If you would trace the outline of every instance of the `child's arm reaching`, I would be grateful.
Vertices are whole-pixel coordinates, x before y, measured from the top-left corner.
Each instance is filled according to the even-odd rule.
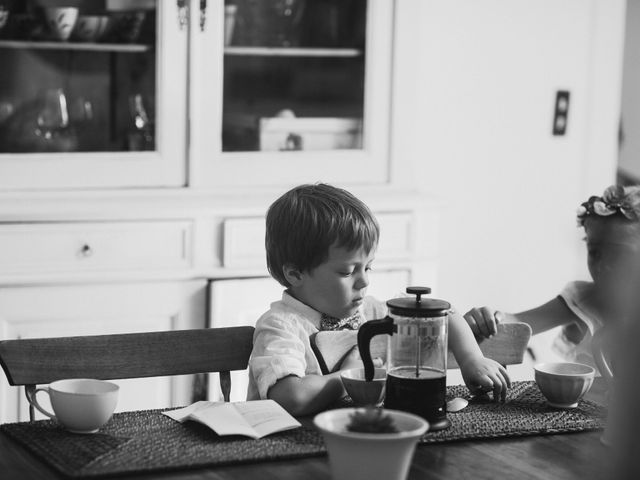
[[[466,385],[472,393],[483,391],[493,391],[495,401],[499,399],[504,401],[507,389],[512,385],[505,368],[496,362],[483,356],[472,332],[461,315],[453,312],[449,317],[449,345],[460,367],[462,375]]]
[[[535,308],[515,314],[510,314],[497,311],[489,307],[474,308],[467,312],[464,317],[476,338],[489,337],[495,334],[497,324],[501,322],[523,322],[530,325],[534,335],[551,329],[560,326],[566,325],[579,320],[561,297],[557,297],[544,304]]]

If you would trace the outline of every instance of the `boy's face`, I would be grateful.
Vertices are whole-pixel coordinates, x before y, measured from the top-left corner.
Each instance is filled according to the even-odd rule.
[[[633,306],[631,302],[636,302],[640,277],[640,227],[637,223],[633,223],[617,218],[607,218],[605,219],[589,219],[585,224],[586,237],[588,252],[588,267],[595,284],[598,297],[608,312],[612,313],[621,312]]]
[[[331,246],[329,252],[327,260],[310,271],[300,272],[290,288],[292,293],[296,298],[319,312],[338,318],[343,318],[353,315],[358,309],[362,303],[369,283],[368,274],[374,259],[374,251],[366,253],[363,249],[355,250],[348,250],[343,247]]]

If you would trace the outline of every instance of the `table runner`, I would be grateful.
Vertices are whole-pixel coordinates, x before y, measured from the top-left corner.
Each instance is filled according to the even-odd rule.
[[[309,427],[283,432],[258,440],[241,437],[220,437],[208,428],[194,421],[181,424],[161,414],[161,410],[117,413],[98,434],[84,435],[69,433],[51,420],[0,425],[0,429],[61,473],[69,477],[92,477],[104,475],[179,469],[299,458],[324,455],[326,451],[320,433]],[[424,444],[429,444],[462,440],[539,435],[602,429],[604,409],[591,401],[582,401],[577,409],[561,410],[548,407],[534,382],[515,382],[509,392],[505,405],[474,400],[464,411],[448,415],[453,425],[446,430],[426,434],[420,441]],[[448,396],[470,397],[465,386],[448,387]]]

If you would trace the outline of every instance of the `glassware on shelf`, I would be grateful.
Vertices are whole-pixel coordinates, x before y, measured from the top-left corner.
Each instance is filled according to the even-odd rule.
[[[6,4],[0,3],[0,31],[4,29],[8,22],[9,17],[10,15],[10,11]]]
[[[225,6],[224,38],[225,46],[229,46],[232,44],[235,27],[236,20],[236,16],[238,8],[237,5],[231,4]]]
[[[7,118],[3,125],[2,139],[3,151],[14,152],[67,152],[76,151],[78,147],[78,139],[74,127],[70,124],[66,93],[60,88],[46,89],[42,94],[31,100],[22,104],[14,113]]]
[[[137,93],[129,96],[129,106],[132,123],[132,127],[127,139],[128,145],[128,150],[135,151],[153,150],[154,146],[154,138],[153,127],[146,109],[144,103],[142,94]]]
[[[223,124],[222,139],[223,151],[346,150],[363,150],[365,71],[365,36],[369,3],[365,0],[227,0],[225,8],[235,7],[235,27],[231,43],[225,47],[223,89]],[[282,111],[295,111],[294,118],[282,118]]]
[[[273,8],[276,20],[275,25],[275,34],[273,41],[275,45],[287,47],[298,46],[300,43],[300,24],[305,7],[306,0],[279,0],[274,3]]]
[[[300,42],[300,28],[307,0],[236,0],[233,5],[237,5],[237,12],[235,16],[235,33],[237,40],[236,44],[246,46],[256,46],[289,47],[298,46]]]

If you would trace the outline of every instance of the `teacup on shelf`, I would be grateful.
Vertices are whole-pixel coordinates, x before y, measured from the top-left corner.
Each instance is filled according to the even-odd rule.
[[[130,12],[121,12],[112,14],[110,21],[111,23],[107,37],[109,42],[120,43],[136,43],[141,35],[147,14],[145,11],[132,11]]]
[[[5,6],[4,5],[0,5],[0,30],[1,30],[7,25],[10,13],[9,9]]]
[[[110,17],[106,15],[80,15],[77,21],[74,29],[72,33],[72,38],[84,42],[94,42],[100,40],[105,34],[108,28],[110,20]]]
[[[62,41],[67,41],[70,37],[78,18],[78,8],[72,7],[48,7],[44,9],[44,16],[51,35],[55,39]]]

